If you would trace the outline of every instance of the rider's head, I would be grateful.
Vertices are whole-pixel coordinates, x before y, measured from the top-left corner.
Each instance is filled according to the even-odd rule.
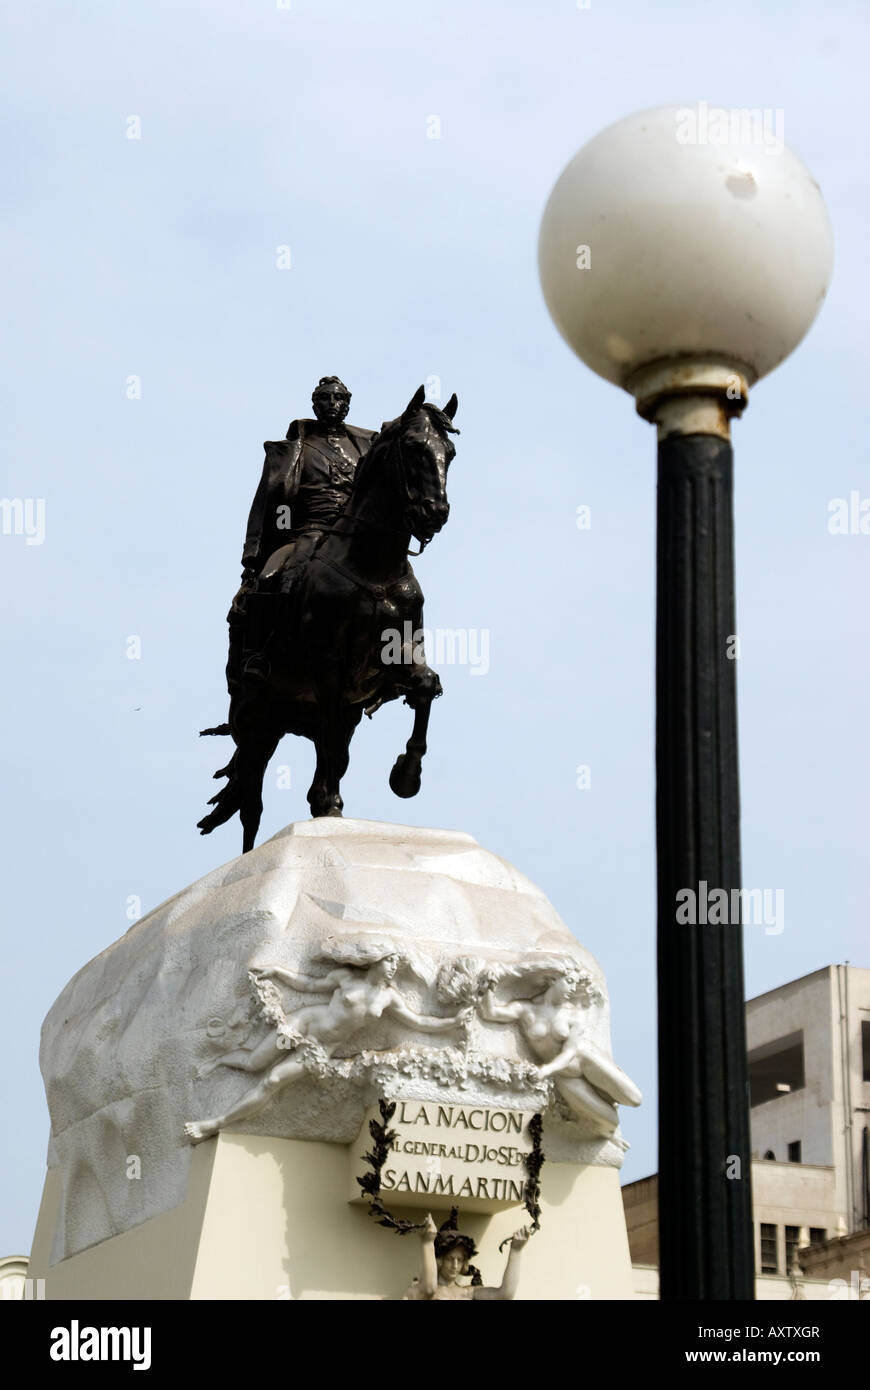
[[[315,415],[319,422],[328,426],[335,426],[341,423],[348,413],[351,395],[348,389],[337,376],[322,377],[312,394],[312,403]]]

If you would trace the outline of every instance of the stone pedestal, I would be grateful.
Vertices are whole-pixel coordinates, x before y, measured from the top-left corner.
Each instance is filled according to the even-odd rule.
[[[429,1208],[439,1223],[457,1201],[462,1231],[476,1238],[485,1283],[499,1284],[506,1259],[498,1244],[530,1219],[522,1204],[529,1115],[544,1115],[540,1229],[523,1252],[519,1299],[631,1298],[631,1269],[617,1175],[624,1149],[612,1100],[640,1099],[611,1059],[604,976],[534,885],[465,834],[356,821],[317,820],[293,825],[259,848],[208,875],[151,913],[75,976],[45,1019],[41,1058],[52,1122],[49,1169],[28,1273],[46,1281],[46,1298],[245,1299],[400,1299],[420,1264],[418,1235],[399,1237],[371,1219],[354,1178],[366,1174],[367,1124],[382,1097],[395,1102],[397,1141],[382,1174],[382,1198],[394,1215],[419,1221]],[[541,1042],[540,1020],[559,1011],[583,1040],[578,1058],[547,1079],[538,1066],[560,1051]],[[194,1144],[184,1126],[210,1121],[217,1133]]]
[[[30,1265],[31,1277],[45,1278],[47,1299],[222,1299],[255,1300],[342,1299],[399,1300],[419,1268],[419,1241],[413,1233],[401,1238],[377,1226],[361,1205],[345,1201],[347,1151],[339,1145],[223,1133],[194,1150],[187,1193],[180,1206],[51,1266],[47,1258],[59,1210],[60,1184],[56,1170],[48,1174]],[[631,1269],[617,1170],[593,1165],[554,1164],[544,1171],[541,1229],[524,1252],[518,1299],[632,1299]],[[497,1246],[516,1229],[524,1214],[515,1207],[487,1216],[462,1207],[461,1226],[475,1239],[481,1254],[474,1258],[488,1284],[500,1281],[506,1257]],[[419,1221],[421,1211],[391,1203],[391,1212]],[[438,1223],[448,1215],[443,1201],[430,1207]]]

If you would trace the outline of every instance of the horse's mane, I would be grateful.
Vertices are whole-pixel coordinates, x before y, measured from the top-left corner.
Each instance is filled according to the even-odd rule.
[[[426,409],[440,429],[444,430],[447,433],[460,433],[459,429],[453,423],[451,419],[445,412],[445,411],[432,402],[424,402],[422,408]]]
[[[363,489],[370,463],[379,458],[383,451],[392,445],[398,433],[405,416],[404,412],[392,420],[384,422],[372,441],[370,448],[357,467],[352,494],[348,506]],[[426,411],[439,431],[459,434],[459,430],[452,422],[450,418],[442,409],[432,402],[426,401],[418,408]]]

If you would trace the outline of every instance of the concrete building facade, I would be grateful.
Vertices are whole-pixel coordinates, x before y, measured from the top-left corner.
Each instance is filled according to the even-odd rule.
[[[750,1000],[746,1007],[750,1092],[752,1197],[758,1298],[831,1296],[828,1285],[838,1281],[863,1298],[870,1295],[868,1246],[870,1242],[870,969],[831,965]],[[652,1175],[622,1188],[637,1297],[656,1297],[658,1256],[657,1175]],[[804,1292],[796,1292],[797,1274]]]
[[[870,1225],[870,970],[844,965],[831,965],[755,998],[747,1004],[747,1040],[749,1055],[752,1158],[778,1164],[817,1165],[833,1169],[835,1180],[834,1203],[843,1235]]]

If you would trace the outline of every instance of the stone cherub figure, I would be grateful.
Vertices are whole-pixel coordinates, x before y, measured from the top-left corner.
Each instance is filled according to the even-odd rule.
[[[199,1071],[201,1077],[221,1065],[254,1073],[266,1073],[227,1113],[185,1124],[185,1134],[194,1143],[210,1137],[230,1124],[251,1118],[283,1089],[306,1074],[305,1041],[313,1043],[324,1060],[366,1024],[387,1015],[417,1032],[437,1034],[463,1029],[472,1011],[468,1006],[445,1018],[416,1013],[405,1001],[394,980],[406,957],[390,942],[378,939],[342,941],[331,937],[321,949],[319,958],[331,961],[336,967],[323,976],[310,976],[271,966],[249,972],[258,981],[277,980],[302,993],[329,995],[328,1000],[303,1006],[285,1017],[282,1012],[276,1030],[254,1049],[235,1049],[205,1064]]]
[[[453,1208],[447,1221],[437,1228],[430,1212],[420,1233],[421,1245],[421,1271],[403,1295],[403,1301],[509,1300],[515,1298],[519,1277],[519,1258],[530,1236],[529,1228],[523,1227],[513,1235],[502,1283],[498,1287],[484,1286],[479,1271],[469,1262],[477,1253],[473,1238],[457,1231],[457,1209]],[[471,1277],[471,1283],[459,1283],[467,1276]]]

